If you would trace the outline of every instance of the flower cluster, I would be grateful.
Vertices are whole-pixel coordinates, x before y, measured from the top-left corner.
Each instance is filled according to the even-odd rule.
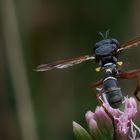
[[[138,124],[137,120],[140,115],[140,106],[138,106],[134,98],[128,98],[126,96],[123,103],[124,105],[123,111],[119,109],[115,109],[111,107],[108,103],[103,103],[103,105],[96,108],[95,112],[89,111],[87,112],[85,116],[87,123],[89,127],[89,133],[83,128],[78,124],[75,122],[73,122],[73,128],[75,135],[77,138],[77,140],[113,140],[111,139],[118,140],[140,140],[139,135],[140,137],[140,130],[136,123]]]

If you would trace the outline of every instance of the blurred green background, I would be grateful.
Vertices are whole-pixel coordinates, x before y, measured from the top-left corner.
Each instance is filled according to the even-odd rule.
[[[99,103],[96,100],[95,96],[96,92],[88,87],[89,85],[99,79],[103,76],[103,72],[97,73],[95,71],[97,64],[91,61],[66,69],[56,70],[40,73],[34,71],[35,67],[40,64],[66,58],[88,54],[92,54],[94,44],[102,38],[98,34],[99,31],[104,32],[110,28],[110,36],[115,38],[122,42],[123,42],[140,35],[140,1],[136,0],[86,0],[18,0],[1,0],[0,3],[0,139],[5,140],[70,140],[74,139],[72,129],[72,121],[74,120],[86,127],[84,115],[88,110],[94,110]],[[123,70],[127,70],[140,67],[139,58],[140,47],[137,48],[131,49],[123,53],[120,58],[124,63]],[[136,85],[136,80],[123,80],[119,82],[124,94],[132,93]]]

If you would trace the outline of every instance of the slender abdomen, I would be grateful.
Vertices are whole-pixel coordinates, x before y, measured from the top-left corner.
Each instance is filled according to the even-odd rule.
[[[105,75],[107,75],[104,80],[103,85],[104,90],[106,97],[107,100],[110,105],[114,108],[119,108],[122,103],[122,97],[123,99],[121,89],[118,87],[117,80],[114,76],[113,78],[111,71],[109,74],[109,72]]]

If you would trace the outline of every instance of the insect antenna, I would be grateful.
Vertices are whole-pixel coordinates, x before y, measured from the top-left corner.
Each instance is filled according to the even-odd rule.
[[[99,35],[104,39],[105,39],[105,35],[101,32],[98,32]]]
[[[109,35],[110,30],[107,30],[104,35],[102,32],[99,32],[99,36],[100,34],[103,39],[107,39]]]
[[[108,29],[105,33],[105,38],[106,40],[109,36],[110,29],[109,31]]]

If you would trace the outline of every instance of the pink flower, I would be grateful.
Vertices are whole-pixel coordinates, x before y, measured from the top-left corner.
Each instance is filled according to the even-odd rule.
[[[109,104],[105,103],[104,102],[103,106],[106,111],[106,112],[103,113],[109,114],[108,115],[113,122],[114,132],[115,130],[114,135],[116,138],[117,136],[117,139],[127,140],[128,138],[129,133],[131,132],[130,129],[131,121],[135,121],[136,115],[137,117],[137,111],[138,113],[137,108],[138,110],[137,105],[137,104],[134,98],[129,98],[125,97],[124,102],[124,111],[120,111],[122,110],[112,108]],[[96,114],[100,114],[96,112],[95,110],[95,115],[96,117]],[[103,119],[105,115],[103,115],[99,117],[101,118],[103,116]],[[110,124],[110,120],[108,120],[109,125]],[[100,108],[102,108],[101,106]]]
[[[140,133],[140,130],[138,126],[134,123],[139,116],[140,118],[140,106],[138,106],[134,98],[130,97],[131,98],[125,97],[124,100],[123,104],[123,108],[122,110],[113,108],[107,103],[103,102],[103,105],[96,108],[95,112],[89,111],[86,113],[85,117],[88,124],[90,133],[93,139],[96,140],[105,140],[103,139],[110,140],[114,139],[117,140],[140,140],[138,137]]]

